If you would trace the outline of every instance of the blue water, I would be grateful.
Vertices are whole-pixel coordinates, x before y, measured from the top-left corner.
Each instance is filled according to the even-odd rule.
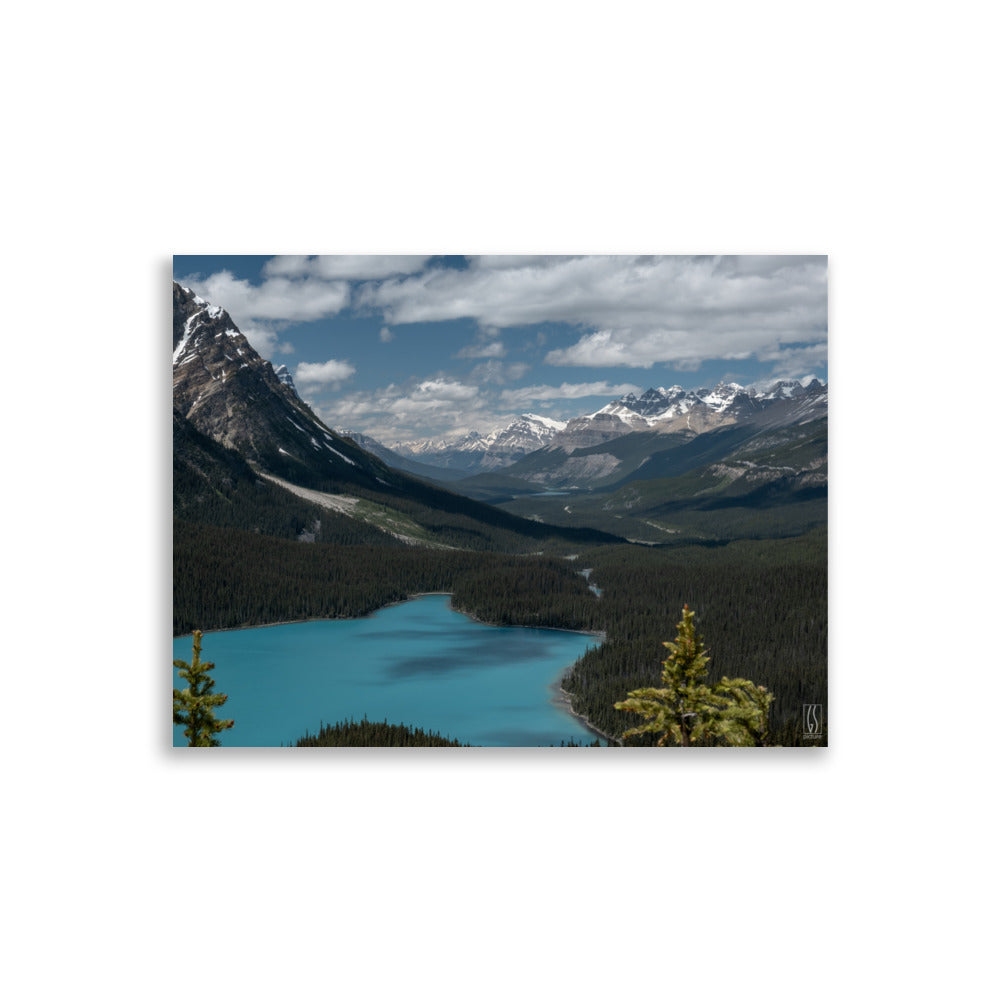
[[[448,595],[429,595],[384,609],[364,619],[308,622],[243,630],[204,633],[201,659],[214,662],[215,691],[230,696],[216,716],[235,719],[237,725],[219,735],[222,746],[276,746],[292,744],[307,732],[316,733],[321,722],[334,723],[351,717],[409,725],[479,746],[559,746],[561,742],[592,743],[594,735],[553,700],[560,676],[597,640],[584,634],[551,630],[484,626],[450,609]],[[193,641],[187,636],[173,639],[174,657],[190,663]],[[174,746],[186,746],[182,727],[174,726]],[[174,668],[174,686],[183,686]]]

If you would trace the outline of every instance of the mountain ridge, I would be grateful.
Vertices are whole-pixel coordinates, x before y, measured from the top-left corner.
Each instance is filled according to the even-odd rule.
[[[381,446],[405,460],[417,460],[429,466],[463,473],[467,475],[502,468],[546,445],[566,427],[566,422],[526,412],[485,434],[473,430],[456,439],[423,439],[393,442]]]
[[[650,388],[641,395],[626,394],[595,411],[563,422],[548,420],[546,431],[535,438],[541,443],[533,450],[526,450],[528,434],[504,456],[490,455],[491,444],[510,430],[515,438],[519,423],[547,420],[528,413],[488,436],[473,432],[458,442],[436,441],[410,442],[406,454],[386,448],[383,458],[389,464],[402,469],[418,455],[423,477],[433,479],[438,468],[452,488],[487,500],[509,491],[518,480],[546,488],[607,486],[622,477],[640,475],[639,468],[658,453],[672,449],[704,435],[730,428],[751,435],[767,429],[794,425],[825,418],[828,406],[828,385],[812,375],[799,379],[776,379],[745,386],[730,381],[689,391],[679,386]],[[643,452],[639,466],[624,464],[613,441],[629,438],[627,450]]]
[[[183,495],[188,487],[204,496],[225,494],[223,479],[246,477],[243,463],[268,487],[296,489],[297,505],[307,502],[305,490],[335,499],[316,503],[315,509],[356,516],[392,535],[400,514],[419,528],[407,540],[423,537],[428,544],[477,549],[522,549],[544,537],[572,544],[618,542],[619,537],[591,529],[555,528],[525,519],[392,468],[349,438],[333,433],[264,358],[256,352],[227,313],[174,282],[173,378],[175,467],[184,473],[175,483],[175,510],[196,520],[202,502]],[[189,444],[196,439],[187,427],[229,451],[219,452]],[[177,462],[179,447],[185,449],[180,467]],[[357,499],[355,504],[336,499],[345,496]],[[241,515],[252,521],[260,512]]]

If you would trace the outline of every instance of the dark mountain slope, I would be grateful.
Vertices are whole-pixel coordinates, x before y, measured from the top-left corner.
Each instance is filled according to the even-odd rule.
[[[504,503],[504,508],[524,516],[536,516],[555,524],[600,527],[646,543],[675,544],[683,541],[789,537],[825,525],[827,517],[827,419],[804,424],[786,425],[752,433],[750,428],[731,427],[704,434],[653,455],[635,473],[608,489],[568,491],[555,495],[522,496]],[[624,449],[628,438],[614,443]],[[654,471],[667,473],[653,479]],[[647,435],[632,434],[639,441]]]
[[[357,519],[320,508],[261,478],[238,452],[219,444],[199,431],[175,409],[173,413],[173,512],[175,520],[244,530],[281,538],[336,542],[340,544],[402,545],[397,538]]]
[[[175,282],[173,288],[174,319],[173,388],[174,405],[198,430],[219,443],[238,451],[245,459],[284,479],[321,489],[351,483],[373,487],[390,475],[386,466],[351,441],[333,434],[300,398],[290,384],[277,376],[270,362],[264,360],[248,342],[225,310],[211,305]]]
[[[203,517],[188,490],[204,493],[208,480],[228,480],[246,485],[247,471],[266,473],[293,485],[341,497],[355,498],[402,513],[426,531],[429,542],[452,546],[505,551],[524,550],[545,539],[577,546],[621,541],[615,536],[587,528],[554,528],[514,515],[422,481],[391,468],[351,440],[332,433],[297,395],[289,380],[279,379],[270,363],[260,357],[225,312],[175,283],[173,293],[175,449],[181,448],[180,474],[175,484],[175,505],[189,518],[217,524],[218,505],[200,508],[213,515]],[[242,462],[200,445],[195,449],[192,429],[237,454]],[[370,517],[371,507],[344,506],[344,510],[358,510]],[[195,451],[206,464],[200,473]],[[298,508],[307,501],[295,497]]]

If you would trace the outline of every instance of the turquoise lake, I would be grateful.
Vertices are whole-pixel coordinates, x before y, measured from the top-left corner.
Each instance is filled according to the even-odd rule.
[[[484,626],[451,609],[448,595],[427,595],[382,610],[364,619],[317,621],[203,634],[201,659],[214,662],[215,691],[230,696],[216,716],[235,719],[236,725],[219,736],[222,746],[268,747],[292,744],[307,732],[316,733],[320,725],[355,718],[409,725],[477,746],[530,747],[593,742],[594,734],[555,702],[559,679],[578,657],[600,640],[588,635],[554,630]],[[191,636],[173,639],[174,657],[191,662]],[[174,746],[186,746],[181,726],[174,726]],[[183,686],[174,668],[174,686]]]

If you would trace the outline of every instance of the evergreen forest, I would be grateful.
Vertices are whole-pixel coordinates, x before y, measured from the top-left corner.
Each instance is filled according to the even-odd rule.
[[[805,740],[802,725],[803,705],[827,703],[827,539],[825,522],[791,538],[762,531],[754,537],[634,545],[605,532],[527,521],[500,510],[427,487],[438,507],[423,506],[415,495],[379,498],[374,522],[323,509],[257,476],[241,456],[201,435],[185,421],[175,422],[174,477],[173,634],[318,618],[354,618],[420,593],[449,592],[454,608],[489,624],[558,628],[603,634],[603,643],[583,656],[562,683],[574,710],[613,742],[635,721],[613,706],[634,689],[657,685],[668,641],[684,604],[693,609],[709,650],[708,681],[735,676],[765,687],[775,696],[770,713],[770,742],[781,745],[825,745],[827,738]],[[384,512],[393,520],[403,518],[420,540],[385,530]],[[628,745],[656,742],[631,736]]]
[[[781,745],[802,744],[801,705],[827,702],[827,581],[825,532],[816,531],[802,538],[732,542],[726,545],[666,547],[622,545],[585,548],[571,561],[563,556],[424,549],[398,544],[377,544],[305,543],[234,528],[174,521],[174,634],[305,619],[358,617],[422,592],[451,592],[453,607],[489,624],[559,628],[604,633],[604,641],[580,660],[563,682],[574,711],[586,717],[595,729],[617,740],[630,725],[628,716],[614,707],[631,689],[656,684],[664,657],[663,646],[684,603],[695,609],[710,652],[709,679],[738,675],[766,687],[775,695],[770,719],[772,741]],[[597,598],[578,569],[592,568],[589,580],[602,590]]]
[[[470,745],[443,736],[438,732],[429,732],[407,725],[390,724],[386,721],[373,723],[366,718],[360,721],[347,720],[334,724],[321,724],[318,732],[314,735],[307,733],[296,741],[295,747],[461,747]]]
[[[467,747],[472,746],[449,738],[437,732],[427,732],[409,725],[390,724],[386,721],[373,723],[366,718],[359,722],[352,719],[343,721],[333,725],[321,723],[318,733],[314,735],[307,733],[296,741],[295,747]],[[579,747],[584,745],[572,741],[568,742],[562,741],[560,747]],[[588,747],[598,747],[602,745],[600,740],[594,740]]]

